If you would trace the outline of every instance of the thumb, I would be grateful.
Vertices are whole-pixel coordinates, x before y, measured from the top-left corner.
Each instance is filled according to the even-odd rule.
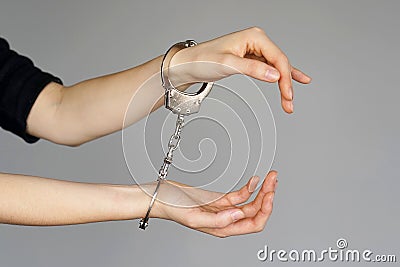
[[[254,78],[262,81],[271,82],[276,82],[280,79],[280,74],[278,70],[271,66],[261,61],[254,59],[248,58],[244,58],[237,56],[233,55],[229,55],[229,59],[226,61],[236,74],[243,74]]]
[[[190,217],[186,218],[186,225],[192,228],[223,228],[241,219],[245,218],[245,215],[241,209],[235,208],[224,210],[216,213],[207,211],[200,212],[192,214]]]

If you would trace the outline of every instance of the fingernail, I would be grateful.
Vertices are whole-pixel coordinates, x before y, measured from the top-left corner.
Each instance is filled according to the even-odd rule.
[[[293,112],[294,109],[293,102],[290,102],[289,106],[291,111]]]
[[[272,204],[273,202],[275,193],[272,193],[270,197],[270,200]]]
[[[242,211],[238,210],[239,211],[236,211],[232,213],[231,212],[231,216],[233,220],[233,221],[237,221],[243,218],[244,218],[244,213]]]
[[[279,73],[275,70],[271,69],[273,70],[267,70],[266,74],[265,76],[266,80],[271,81],[277,81],[275,80],[279,79]]]
[[[252,178],[249,185],[248,190],[251,193],[255,191],[256,187],[259,182],[260,178],[256,176]]]

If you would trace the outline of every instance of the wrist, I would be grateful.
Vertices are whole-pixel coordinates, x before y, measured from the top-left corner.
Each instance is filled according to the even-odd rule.
[[[169,67],[169,73],[170,77],[169,78],[172,84],[178,89],[183,90],[187,88],[191,85],[196,82],[192,74],[193,72],[190,67],[194,67],[187,63],[194,62],[191,58],[192,50],[193,52],[194,47],[190,47],[181,50],[176,53],[171,59]]]
[[[139,206],[142,211],[140,217],[140,218],[144,218],[150,206],[153,194],[154,194],[158,182],[156,181],[157,182],[153,182],[137,186],[141,193],[140,194],[141,201],[145,204]],[[158,194],[159,195],[155,198],[154,203],[151,209],[149,217],[152,218],[158,218],[167,219],[164,207],[165,209],[165,204],[160,201],[159,200],[160,194]],[[159,189],[158,193],[162,190]]]
[[[148,205],[150,198],[138,185],[125,185],[123,186],[113,186],[115,191],[114,198],[114,204],[115,210],[117,214],[118,219],[123,220],[137,219],[143,217],[147,211]]]

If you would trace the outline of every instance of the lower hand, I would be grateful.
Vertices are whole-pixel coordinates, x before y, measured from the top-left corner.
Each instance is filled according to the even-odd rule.
[[[256,176],[252,177],[244,187],[237,191],[231,192],[226,194],[208,191],[183,185],[172,181],[167,181],[161,184],[156,201],[150,215],[154,217],[171,220],[193,229],[219,237],[224,237],[259,232],[263,230],[272,211],[273,203],[273,199],[277,183],[277,172],[271,170],[267,175],[255,199],[251,203],[244,204],[250,197],[256,188],[259,178]]]

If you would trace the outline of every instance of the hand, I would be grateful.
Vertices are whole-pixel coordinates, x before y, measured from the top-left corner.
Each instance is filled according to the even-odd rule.
[[[273,199],[277,183],[277,172],[271,171],[267,175],[261,188],[257,196],[252,202],[239,206],[238,205],[247,201],[256,188],[259,180],[257,176],[252,177],[244,187],[239,190],[225,194],[194,188],[171,181],[164,182],[160,187],[156,201],[151,212],[151,217],[156,217],[171,220],[193,229],[219,237],[224,237],[259,232],[263,230],[272,211],[273,203]],[[150,189],[151,185],[144,190]]]
[[[171,74],[171,79],[173,83],[183,84],[202,81],[216,81],[234,74],[244,74],[262,81],[271,82],[278,82],[281,95],[281,103],[284,110],[288,113],[293,113],[293,95],[292,78],[296,81],[306,84],[311,83],[311,78],[291,65],[287,57],[268,37],[261,29],[256,27],[229,34],[193,47],[181,50],[172,58],[170,66],[179,66],[180,64],[192,62],[203,62],[194,66],[191,64],[186,67],[177,68],[179,75]],[[216,63],[218,64],[210,64],[210,62]]]

